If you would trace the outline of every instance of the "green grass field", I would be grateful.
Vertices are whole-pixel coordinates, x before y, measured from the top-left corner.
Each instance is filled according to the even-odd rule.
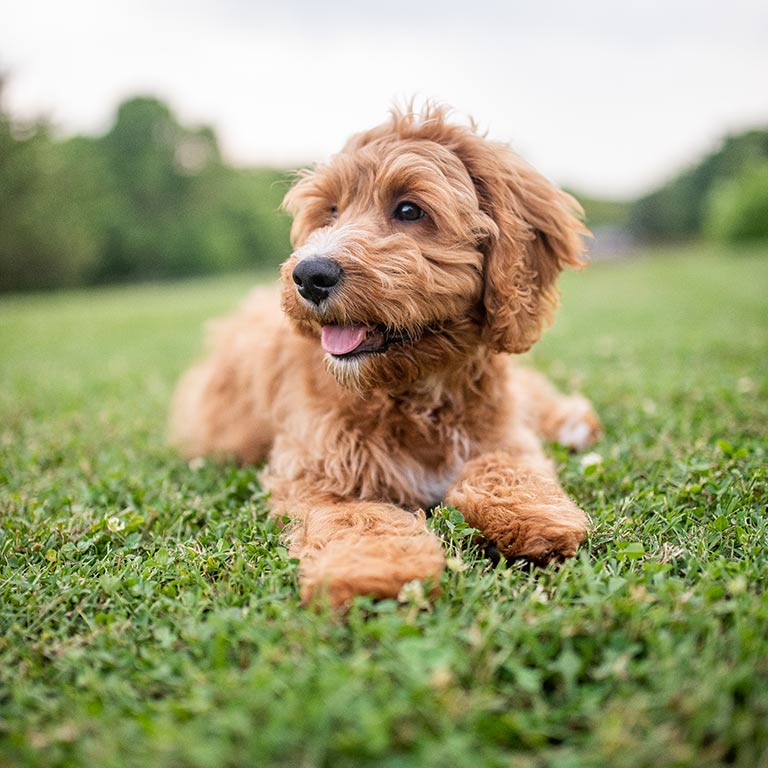
[[[579,387],[594,400],[608,432],[590,462],[553,446],[565,487],[593,517],[593,533],[578,557],[560,567],[538,570],[486,561],[469,547],[469,531],[454,511],[440,510],[432,522],[453,555],[441,596],[429,606],[415,590],[401,602],[359,599],[345,618],[301,609],[296,598],[296,563],[288,559],[251,468],[186,465],[165,445],[165,413],[176,377],[200,351],[202,321],[231,309],[250,286],[249,277],[38,296],[0,298],[0,766],[430,766],[597,767],[768,766],[768,554],[766,440],[768,426],[768,249],[735,254],[693,247],[594,266],[564,279],[564,305],[557,322],[531,357],[564,388]]]

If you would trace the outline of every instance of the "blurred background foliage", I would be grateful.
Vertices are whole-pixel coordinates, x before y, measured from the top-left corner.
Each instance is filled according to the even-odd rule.
[[[290,181],[290,173],[277,169],[234,169],[222,159],[215,134],[210,128],[181,126],[168,106],[156,98],[136,97],[121,103],[110,128],[103,136],[57,139],[44,121],[24,126],[0,109],[0,290],[7,291],[86,285],[120,281],[157,279],[276,265],[288,255],[289,218],[278,209]]]
[[[654,191],[642,197],[631,205],[629,213],[629,226],[638,237],[651,240],[679,240],[708,235],[731,243],[768,237],[768,129],[750,131],[726,137],[719,148]]]
[[[58,139],[44,120],[24,125],[3,110],[0,85],[0,291],[43,289],[124,281],[149,280],[276,266],[288,253],[289,218],[278,209],[292,177],[289,170],[235,168],[223,161],[213,129],[181,125],[169,107],[157,98],[142,96],[122,102],[109,129],[102,136]],[[719,148],[656,190],[632,202],[595,199],[572,190],[585,207],[587,221],[603,245],[603,256],[626,249],[630,243],[704,238],[733,242],[768,238],[768,128],[726,137]]]

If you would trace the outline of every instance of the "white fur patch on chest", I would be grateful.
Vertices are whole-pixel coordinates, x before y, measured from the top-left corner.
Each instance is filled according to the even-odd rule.
[[[400,473],[410,487],[410,497],[418,499],[423,507],[427,508],[442,502],[449,487],[455,482],[468,458],[469,454],[469,442],[465,435],[458,430],[454,430],[453,436],[453,448],[451,457],[438,468],[426,467],[414,458],[410,461],[403,460],[399,467]]]
[[[439,472],[424,469],[420,472],[409,473],[413,491],[413,496],[422,500],[422,506],[428,508],[442,502],[448,489],[458,477],[461,465],[457,467],[452,467]]]

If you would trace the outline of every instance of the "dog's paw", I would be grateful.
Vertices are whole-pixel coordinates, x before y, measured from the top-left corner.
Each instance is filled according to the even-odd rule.
[[[306,605],[322,605],[326,603],[335,608],[345,608],[358,594],[379,598],[397,598],[404,585],[416,581],[424,582],[427,593],[431,593],[438,587],[445,560],[440,541],[432,534],[425,530],[417,534],[408,536],[387,535],[365,536],[352,536],[331,541],[322,549],[303,555],[300,573],[302,603]]]
[[[561,561],[575,555],[579,547],[585,540],[587,533],[587,517],[578,509],[582,520],[557,521],[552,519],[530,522],[519,526],[512,537],[503,536],[501,541],[496,543],[501,554],[510,559],[524,559],[539,564]]]
[[[484,461],[476,460],[469,468],[478,472],[452,489],[446,497],[446,504],[458,507],[468,523],[480,531],[486,539],[495,544],[499,554],[507,558],[524,558],[540,564],[573,556],[587,535],[588,516],[564,493],[555,480],[530,473],[517,471],[511,467],[501,465],[491,456]]]
[[[562,412],[555,427],[555,439],[562,445],[575,450],[582,450],[591,446],[600,439],[603,433],[601,422],[588,400],[580,396],[576,395],[569,398],[567,407]]]

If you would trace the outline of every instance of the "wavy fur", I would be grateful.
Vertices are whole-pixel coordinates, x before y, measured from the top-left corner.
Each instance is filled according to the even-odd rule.
[[[332,161],[300,175],[284,202],[293,217],[293,253],[281,267],[280,313],[275,292],[257,289],[237,314],[214,327],[209,357],[189,372],[179,385],[172,413],[172,437],[186,455],[233,455],[245,463],[267,460],[262,479],[272,494],[273,513],[291,520],[285,532],[292,554],[301,559],[301,591],[305,603],[322,596],[341,606],[358,593],[393,598],[407,581],[422,578],[436,587],[444,564],[440,543],[426,527],[423,510],[440,501],[453,504],[506,555],[541,561],[572,555],[586,534],[587,517],[564,493],[538,439],[559,439],[584,448],[600,434],[600,423],[585,399],[560,395],[540,374],[515,367],[508,353],[525,351],[537,340],[557,303],[556,277],[565,266],[581,266],[583,228],[577,203],[516,156],[506,145],[489,141],[474,128],[451,123],[446,108],[430,105],[420,112],[397,110],[385,124],[352,137]],[[318,341],[322,325],[364,324],[396,335],[387,352],[344,359],[323,352]],[[301,258],[331,257],[343,268],[343,282],[319,307],[299,296],[291,276]],[[400,222],[392,214],[401,201],[418,204],[428,215],[417,222]]]

